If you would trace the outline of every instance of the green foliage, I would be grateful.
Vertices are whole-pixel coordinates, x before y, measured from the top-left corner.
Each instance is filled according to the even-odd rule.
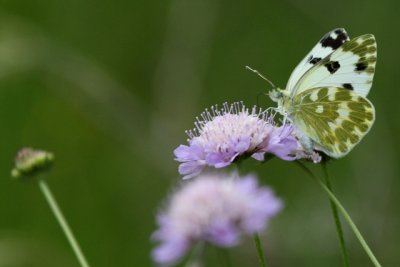
[[[398,162],[400,120],[396,117],[399,113],[400,83],[397,63],[399,30],[397,26],[400,1],[339,1],[329,5],[322,1],[244,1],[240,2],[214,1],[51,1],[47,0],[29,1],[14,0],[1,2],[0,31],[0,212],[0,266],[36,267],[59,266],[77,266],[77,261],[36,186],[12,182],[9,172],[15,153],[21,147],[28,146],[45,148],[57,154],[57,162],[50,172],[48,181],[92,266],[151,266],[150,253],[152,247],[150,236],[155,226],[155,212],[179,179],[172,150],[187,139],[183,131],[192,127],[195,116],[211,105],[243,100],[246,105],[258,104],[267,107],[273,104],[267,97],[256,98],[270,88],[267,83],[243,68],[248,65],[258,70],[282,89],[296,64],[324,33],[336,27],[345,27],[351,37],[373,32],[377,40],[379,52],[374,84],[368,97],[376,108],[377,119],[371,131],[348,156],[329,165],[335,192],[349,211],[383,266],[398,266],[399,204],[400,173]],[[244,163],[243,169],[259,172],[265,184],[271,185],[286,204],[282,214],[272,221],[267,233],[261,240],[265,241],[269,266],[340,266],[341,258],[329,209],[329,203],[324,193],[291,163],[273,160],[261,165],[250,160]],[[230,255],[234,266],[257,266],[256,254],[250,239]],[[351,266],[368,266],[369,260],[345,225]],[[210,252],[207,256],[208,267],[219,264],[217,256]]]

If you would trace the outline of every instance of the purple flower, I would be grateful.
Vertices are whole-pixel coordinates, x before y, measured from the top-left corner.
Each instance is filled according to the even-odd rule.
[[[264,154],[269,153],[285,160],[295,160],[298,146],[298,142],[292,134],[293,127],[289,125],[278,127],[274,125],[272,116],[268,113],[254,107],[250,110],[241,103],[234,103],[229,106],[226,102],[221,110],[216,107],[212,107],[210,111],[207,110],[201,114],[201,119],[197,118],[195,124],[196,128],[187,132],[189,137],[188,141],[189,145],[181,145],[175,149],[174,153],[177,161],[181,162],[179,168],[179,172],[185,179],[197,176],[207,166],[218,168],[226,167],[242,156],[244,157],[251,156],[260,161],[264,159]]]
[[[241,178],[236,174],[227,175],[203,174],[195,179],[187,182],[177,191],[172,195],[166,208],[158,217],[159,228],[152,236],[153,240],[158,241],[159,245],[154,250],[152,254],[154,261],[160,264],[172,264],[176,262],[198,241],[206,241],[221,247],[231,247],[237,245],[240,241],[240,237],[244,234],[250,235],[265,230],[269,220],[281,210],[282,203],[268,187],[259,187],[255,175],[249,175]]]

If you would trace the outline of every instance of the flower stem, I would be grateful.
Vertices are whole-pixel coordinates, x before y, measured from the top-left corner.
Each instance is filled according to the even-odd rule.
[[[380,263],[378,261],[371,250],[363,237],[355,224],[352,220],[350,216],[343,206],[342,206],[340,202],[335,196],[322,181],[317,178],[316,177],[304,164],[298,161],[295,162],[302,168],[302,169],[306,171],[313,180],[316,181],[319,186],[327,193],[329,197],[336,206],[348,224],[359,241],[364,250],[371,260],[375,267],[381,267]]]
[[[194,247],[191,252],[189,257],[185,265],[184,265],[185,267],[198,266],[202,266],[201,259],[201,257],[204,252],[206,244],[203,242],[198,242]]]
[[[346,246],[343,232],[337,208],[335,204],[332,200],[333,199],[329,199],[332,213],[336,227],[337,234],[338,236],[342,254],[344,266],[349,267],[349,259]],[[328,171],[326,162],[324,161],[322,164],[322,166],[324,174],[326,187],[333,193],[332,185],[330,179]]]
[[[49,187],[44,179],[39,179],[39,186],[45,198],[53,213],[61,227],[71,246],[79,262],[82,267],[90,267],[86,260],[84,255],[81,250],[78,243],[71,230],[57,203]]]
[[[262,248],[260,239],[258,234],[257,233],[253,235],[254,239],[254,240],[256,247],[258,255],[260,266],[265,267],[267,267],[267,263],[266,262],[264,253]]]
[[[223,248],[221,250],[221,247],[218,251],[220,258],[221,264],[222,262],[221,266],[231,267],[232,265],[231,259],[230,258],[229,251],[227,249]]]
[[[268,266],[266,262],[265,255],[263,251],[260,239],[258,233],[255,233],[253,236],[257,252],[259,260],[259,262],[261,267],[266,267]],[[241,164],[239,161],[236,165],[237,170],[239,173],[240,165]]]

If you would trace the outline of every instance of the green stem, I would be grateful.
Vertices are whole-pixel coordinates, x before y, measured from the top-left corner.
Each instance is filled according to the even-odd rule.
[[[260,239],[258,234],[257,233],[253,235],[254,239],[254,240],[256,247],[258,255],[260,266],[265,267],[267,267],[267,263],[266,262],[264,253],[262,248]]]
[[[349,267],[349,259],[346,246],[343,232],[337,208],[334,202],[330,199],[329,200],[332,213],[336,227],[337,234],[338,236],[342,254],[344,265],[345,267]],[[325,179],[325,183],[327,187],[332,193],[333,195],[333,191],[330,179],[327,168],[327,166],[326,162],[323,162],[322,165],[324,173]]]
[[[219,255],[220,255],[220,259],[222,264],[222,266],[231,267],[232,265],[231,259],[230,258],[229,251],[227,249],[223,248],[222,249],[218,249]]]
[[[45,198],[53,213],[61,227],[71,246],[79,262],[82,267],[90,267],[86,260],[84,255],[81,250],[78,243],[71,230],[57,203],[49,187],[44,179],[39,179],[39,186]]]
[[[257,252],[259,261],[261,267],[267,267],[267,265],[264,252],[263,251],[260,239],[258,233],[255,233],[253,236]],[[239,172],[240,163],[238,164],[236,164],[238,172]]]
[[[185,265],[185,267],[198,266],[196,265],[202,266],[200,258],[204,251],[205,247],[206,244],[203,242],[198,242],[194,247]]]
[[[359,241],[361,245],[367,254],[374,265],[376,267],[381,267],[380,263],[378,261],[371,250],[363,237],[355,224],[348,213],[335,196],[327,187],[327,186],[318,179],[316,177],[304,164],[298,161],[296,161],[301,168],[306,171],[313,180],[316,181],[319,186],[327,193],[329,197],[339,210],[346,221]]]

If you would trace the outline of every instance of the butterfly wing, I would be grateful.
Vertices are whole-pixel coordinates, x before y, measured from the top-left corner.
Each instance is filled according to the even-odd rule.
[[[288,83],[286,87],[290,95],[299,81],[315,64],[325,58],[341,46],[345,42],[349,41],[349,36],[343,28],[339,28],[333,30],[325,35],[313,48],[306,56],[296,67],[292,73],[289,79]]]
[[[361,96],[367,96],[372,85],[377,56],[377,48],[375,39],[372,34],[367,34],[355,38],[350,41],[344,43],[329,55],[318,62],[306,72],[294,87],[291,93],[292,97],[305,91],[311,88],[322,87],[341,87],[352,91]]]
[[[294,97],[292,109],[290,116],[293,122],[300,131],[304,135],[311,139],[315,149],[321,151],[334,158],[339,158],[345,156],[367,134],[373,124],[375,117],[374,107],[369,100],[359,95],[353,91],[342,88],[334,87],[319,87],[304,91]]]

